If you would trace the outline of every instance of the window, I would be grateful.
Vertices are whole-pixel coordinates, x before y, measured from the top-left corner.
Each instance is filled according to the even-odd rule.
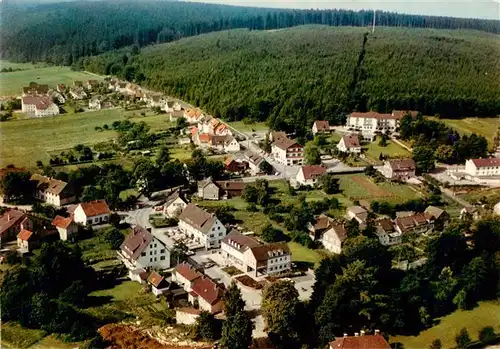
[[[153,255],[153,251],[150,251],[150,256]]]
[[[223,236],[223,233],[221,232],[220,231],[219,236]]]
[[[157,260],[156,256],[154,259],[155,263]]]
[[[160,259],[161,260],[165,260],[165,256],[161,256]]]
[[[152,260],[154,259],[150,258],[150,262],[154,261]]]
[[[146,256],[146,254],[147,253],[143,252],[142,251],[141,256]]]
[[[160,255],[161,254],[165,253],[165,249],[161,249],[160,251]]]

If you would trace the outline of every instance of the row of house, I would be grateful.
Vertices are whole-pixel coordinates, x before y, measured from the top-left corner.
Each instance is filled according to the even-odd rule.
[[[195,123],[198,125],[191,129],[191,134],[193,143],[202,148],[208,148],[224,152],[231,153],[240,151],[241,148],[239,143],[225,123],[218,119],[210,116],[205,116],[199,109],[188,109],[184,116],[189,123]]]

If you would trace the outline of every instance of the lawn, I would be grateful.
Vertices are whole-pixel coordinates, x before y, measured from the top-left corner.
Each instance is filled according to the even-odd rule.
[[[405,349],[409,349],[428,348],[433,340],[439,338],[442,342],[442,348],[452,348],[456,346],[454,338],[461,328],[466,327],[473,341],[478,339],[478,333],[484,326],[491,326],[495,327],[495,331],[498,333],[500,329],[500,302],[481,302],[479,306],[469,311],[458,310],[451,314],[440,319],[439,324],[422,332],[417,336],[396,336],[390,338],[390,343],[399,342],[403,344]]]
[[[91,79],[101,79],[97,76],[89,73],[72,71],[69,67],[59,67],[47,67],[31,69],[6,73],[0,73],[0,96],[17,96],[21,95],[21,90],[23,86],[27,86],[32,81],[42,84],[48,84],[50,88],[55,86],[60,83],[70,85],[76,80],[80,80],[83,81]]]
[[[2,343],[1,341],[2,348],[11,349],[9,348],[16,349],[28,348],[46,336],[46,332],[41,330],[36,330],[28,329],[24,328],[17,324],[11,323],[3,323],[1,327],[1,335]]]
[[[34,64],[30,63],[21,63],[11,62],[3,60],[0,60],[0,70],[9,68],[21,70],[25,70],[39,68],[47,67],[48,66],[44,63],[38,63]]]
[[[236,122],[228,122],[229,125],[233,127],[237,130],[241,132],[255,132],[251,130],[260,131],[266,131],[269,129],[265,122],[250,123],[246,123],[242,121],[238,121]]]
[[[459,197],[471,203],[474,203],[478,201],[485,201],[490,204],[497,204],[500,200],[500,188],[490,188],[481,190],[482,189],[473,190],[466,194],[459,195]]]
[[[351,201],[358,200],[382,200],[392,202],[404,202],[411,199],[415,199],[420,197],[418,193],[411,189],[409,186],[386,182],[376,183],[370,178],[363,174],[350,174],[348,175],[338,175],[340,187],[343,195]]]
[[[491,145],[493,143],[493,139],[497,131],[500,126],[500,118],[475,118],[453,119],[440,119],[431,117],[430,119],[438,121],[443,123],[453,128],[457,131],[462,134],[468,134],[475,133],[484,136],[488,141]]]
[[[114,131],[95,131],[96,126],[110,125],[113,121],[122,120],[127,117],[134,122],[144,121],[151,126],[152,130],[165,129],[170,125],[164,115],[155,115],[140,117],[138,111],[125,111],[119,108],[72,114],[64,114],[59,116],[11,121],[0,123],[0,167],[13,163],[17,165],[32,168],[36,166],[36,161],[41,160],[46,164],[50,158],[47,152],[57,150],[62,150],[70,148],[77,144],[85,144],[89,145],[114,139],[118,134]]]
[[[373,142],[369,143],[367,146],[363,146],[365,156],[370,159],[376,162],[380,162],[379,157],[381,153],[390,158],[402,158],[409,157],[412,155],[406,149],[395,143],[389,140],[387,142],[387,147],[382,147],[377,144],[379,143],[378,139]]]

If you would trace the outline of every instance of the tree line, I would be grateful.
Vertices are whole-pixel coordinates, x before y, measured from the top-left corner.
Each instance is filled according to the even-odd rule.
[[[318,24],[330,26],[351,26],[364,27],[372,25],[373,11],[331,10],[296,10],[257,8],[168,1],[162,2],[140,2],[120,1],[118,2],[73,2],[53,4],[26,5],[2,4],[0,8],[3,20],[0,26],[0,39],[3,43],[0,53],[2,58],[20,61],[44,61],[56,64],[70,64],[79,58],[93,55],[135,44],[140,46],[177,40],[181,38],[217,31],[239,28],[246,28],[252,30],[270,30],[310,24]],[[473,29],[495,33],[500,33],[500,21],[488,20],[399,14],[389,12],[377,11],[377,24],[381,26],[444,29]]]
[[[496,37],[475,32],[434,31],[413,29],[386,28],[371,34],[360,28],[335,28],[310,26],[269,33],[265,32],[240,30],[209,34],[166,45],[144,48],[139,52],[128,49],[82,59],[75,65],[75,69],[83,69],[102,74],[118,76],[183,99],[206,110],[213,115],[228,120],[240,120],[267,121],[272,129],[296,133],[298,137],[307,135],[314,120],[327,119],[332,124],[343,124],[347,114],[354,110],[365,111],[391,112],[395,109],[404,110],[419,110],[425,115],[439,115],[443,117],[492,116],[500,113],[500,99],[497,92],[500,88],[500,59],[498,53],[499,42]]]

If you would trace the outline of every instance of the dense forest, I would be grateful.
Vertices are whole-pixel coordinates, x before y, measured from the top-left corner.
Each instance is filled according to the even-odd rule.
[[[0,4],[0,39],[2,43],[0,54],[2,58],[20,61],[41,61],[69,65],[79,57],[94,55],[134,44],[141,46],[156,43],[169,42],[181,38],[216,31],[238,28],[246,28],[254,30],[269,30],[309,24],[319,24],[331,26],[350,26],[365,27],[371,25],[373,18],[372,11],[326,10],[292,10],[257,8],[170,1],[91,1],[50,4],[30,5]],[[412,15],[399,14],[380,11],[377,14],[377,25],[383,26],[400,27],[450,29],[473,29],[500,34],[500,21]]]
[[[323,26],[305,26],[269,32],[242,30],[234,30],[207,34],[167,44],[148,47],[141,50],[125,49],[80,60],[74,68],[90,70],[97,73],[115,75],[182,98],[207,110],[217,116],[230,120],[250,119],[268,121],[272,128],[304,134],[314,120],[325,118],[336,124],[343,123],[346,114],[351,110],[389,112],[396,108],[418,110],[427,115],[439,115],[448,117],[485,116],[498,115],[500,111],[500,39],[497,35],[472,31],[457,31],[420,29],[378,28],[374,35],[361,28],[334,28]]]

